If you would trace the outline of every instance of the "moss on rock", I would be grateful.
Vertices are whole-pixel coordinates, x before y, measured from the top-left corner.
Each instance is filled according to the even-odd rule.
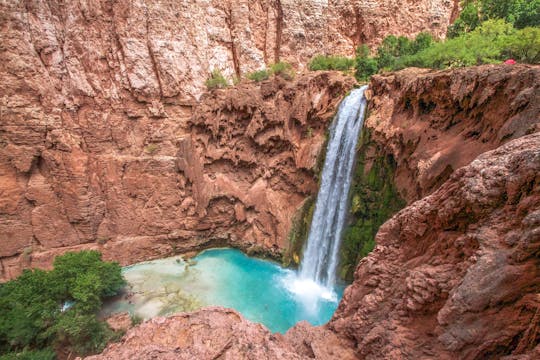
[[[357,160],[351,188],[349,217],[348,222],[344,230],[341,251],[340,277],[348,282],[352,280],[357,263],[364,257],[372,251],[375,245],[375,236],[380,226],[390,217],[405,206],[405,201],[399,196],[393,180],[396,166],[393,156],[384,154],[371,139],[370,129],[364,129],[359,140]],[[375,156],[368,156],[368,154],[375,154]]]
[[[308,236],[315,206],[315,196],[311,196],[306,199],[293,218],[288,240],[289,247],[283,257],[282,264],[288,268],[289,266],[296,267],[298,266],[302,256],[303,248]]]

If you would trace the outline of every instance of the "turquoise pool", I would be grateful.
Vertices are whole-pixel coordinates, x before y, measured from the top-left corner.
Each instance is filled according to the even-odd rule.
[[[254,322],[262,323],[273,332],[284,332],[301,320],[306,320],[315,326],[326,323],[332,316],[342,295],[343,287],[327,289],[307,280],[299,279],[295,271],[283,268],[273,262],[249,257],[240,251],[233,249],[212,249],[203,252],[191,260],[185,261],[179,256],[136,264],[122,269],[129,286],[128,294],[116,298],[106,303],[103,310],[104,314],[126,311],[145,319],[157,316],[192,310],[211,305],[216,305],[233,308],[242,313],[244,317]]]

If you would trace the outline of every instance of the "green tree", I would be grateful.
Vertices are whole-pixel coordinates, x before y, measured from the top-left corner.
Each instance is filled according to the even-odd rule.
[[[102,303],[103,298],[116,294],[125,283],[119,264],[103,262],[100,253],[95,251],[83,251],[76,253],[67,253],[54,259],[54,270],[48,272],[40,270],[25,270],[21,276],[0,286],[0,354],[15,354],[27,349],[36,350],[47,348],[66,339],[66,344],[76,350],[79,354],[83,354],[82,349],[97,349],[109,339],[111,332],[104,323],[97,321],[96,314]],[[68,301],[73,301],[74,305],[68,311],[63,311],[63,305]],[[74,325],[74,321],[79,321],[80,335]]]
[[[468,2],[465,6],[459,16],[453,24],[449,26],[447,34],[449,38],[453,38],[465,33],[467,33],[475,29],[480,23],[480,17],[478,5],[474,2]]]
[[[356,65],[355,76],[358,80],[362,81],[366,81],[374,74],[379,70],[377,60],[369,56],[370,50],[367,45],[362,45],[356,49]]]
[[[347,71],[351,69],[355,64],[355,60],[345,57],[339,56],[335,56],[317,55],[312,59],[308,65],[308,68],[313,71],[322,70],[330,70]]]

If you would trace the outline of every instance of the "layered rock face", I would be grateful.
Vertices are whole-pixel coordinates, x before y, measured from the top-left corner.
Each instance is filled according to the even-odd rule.
[[[394,0],[317,1],[265,0],[192,1],[180,2],[172,0],[152,1],[108,1],[64,2],[52,1],[16,1],[3,3],[2,14],[9,40],[16,40],[16,44],[4,43],[6,49],[16,51],[25,57],[29,70],[26,76],[44,72],[64,86],[68,85],[81,95],[92,96],[105,92],[116,98],[122,90],[128,90],[139,99],[179,97],[189,99],[200,94],[203,82],[213,68],[222,69],[228,76],[244,74],[279,60],[285,60],[302,67],[316,54],[324,53],[353,55],[355,47],[362,43],[376,44],[389,34],[413,35],[426,29],[438,36],[443,36],[452,18],[456,16],[457,0],[402,1]]]
[[[195,102],[202,94],[204,82],[213,68],[221,68],[229,78],[282,59],[301,67],[315,54],[322,52],[352,54],[359,42],[375,43],[388,33],[412,34],[427,29],[443,35],[456,3],[448,0],[403,2],[392,0],[344,2],[240,1],[153,1],[98,1],[10,1],[0,4],[1,41],[0,50],[0,153],[0,279],[16,276],[21,267],[46,265],[57,252],[81,245],[104,249],[107,258],[129,262],[202,246],[210,232],[221,240],[228,239],[232,222],[247,223],[237,235],[247,236],[246,241],[269,248],[282,247],[287,225],[283,221],[306,194],[313,193],[314,185],[306,159],[313,159],[321,144],[321,128],[330,117],[337,93],[344,94],[351,85],[347,79],[339,89],[332,79],[307,80],[297,89],[279,90],[283,85],[272,85],[262,90],[244,90],[234,96],[255,93],[257,98],[218,114],[207,102],[192,115]],[[249,145],[242,145],[235,118],[255,117],[246,134]],[[38,253],[48,249],[60,249],[40,257]],[[284,192],[292,192],[291,200],[283,201]],[[266,192],[262,199],[254,199],[257,191]],[[274,101],[277,108],[264,104]],[[223,122],[214,128],[211,122]],[[231,179],[239,173],[243,179]],[[209,174],[215,171],[230,175]]]
[[[377,248],[357,267],[354,283],[346,289],[343,299],[329,327],[355,341],[356,348],[361,358],[397,358],[482,359],[529,353],[531,360],[539,349],[540,271],[540,133],[522,137],[480,156],[469,165],[456,170],[438,190],[403,210],[383,225],[376,236]]]
[[[314,168],[325,138],[325,130],[340,99],[355,83],[352,79],[336,73],[319,73],[301,77],[291,83],[278,77],[261,84],[245,84],[229,90],[216,91],[206,96],[194,110],[192,117],[186,117],[181,106],[167,105],[160,110],[171,115],[165,118],[138,117],[131,118],[111,110],[96,117],[99,111],[89,109],[69,116],[62,112],[62,121],[46,127],[26,127],[25,119],[8,109],[6,117],[13,123],[4,134],[6,143],[2,150],[3,215],[0,223],[3,245],[0,251],[3,278],[11,278],[25,266],[48,266],[55,255],[68,250],[95,248],[103,252],[104,257],[126,264],[175,253],[228,244],[249,250],[279,255],[286,243],[291,218],[307,196],[317,191]],[[117,111],[130,111],[129,107]]]
[[[495,148],[508,141],[540,130],[540,67],[521,65],[514,66],[488,65],[478,67],[432,72],[426,69],[408,69],[387,75],[375,75],[370,83],[371,97],[368,116],[364,125],[370,136],[371,146],[366,151],[366,171],[370,171],[370,160],[382,156],[390,156],[396,170],[393,180],[401,196],[410,203],[431,193],[447,180],[454,171],[470,162],[482,153]]]

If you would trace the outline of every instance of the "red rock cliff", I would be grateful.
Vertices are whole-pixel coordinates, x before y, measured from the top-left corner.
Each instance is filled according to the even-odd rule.
[[[455,168],[441,180],[442,184],[418,188],[420,200],[408,199],[411,203],[382,226],[377,235],[377,247],[357,266],[354,282],[347,289],[335,315],[327,326],[315,328],[304,323],[292,328],[285,336],[271,335],[220,309],[205,310],[167,319],[155,319],[139,328],[133,328],[119,344],[113,345],[94,359],[127,358],[139,350],[145,359],[156,355],[156,342],[164,358],[178,356],[204,357],[211,352],[212,341],[223,338],[223,328],[234,328],[235,338],[218,346],[223,357],[311,358],[322,359],[348,358],[371,359],[509,359],[531,360],[540,357],[540,143],[538,98],[538,67],[487,67],[430,73],[413,69],[388,76],[373,78],[371,113],[365,125],[373,132],[376,146],[393,155],[411,176],[406,183],[396,176],[396,183],[403,191],[419,181],[418,172],[411,171],[425,158],[433,157],[430,140],[443,139],[453,153],[464,147],[481,154],[446,158]],[[177,331],[167,332],[170,327],[204,323],[214,316],[221,320],[219,325],[197,335],[208,340],[202,345]],[[405,134],[415,138],[408,163],[398,150],[406,148]],[[167,341],[149,339],[144,334],[149,329],[160,332]],[[458,114],[460,122],[449,127],[446,123]],[[381,105],[384,99],[394,105],[388,110]],[[460,99],[466,99],[461,107],[449,105]],[[252,346],[243,346],[246,337],[254,340]],[[470,137],[476,126],[485,131]],[[483,146],[494,149],[483,153]],[[391,93],[387,98],[381,88]]]
[[[324,141],[325,130],[340,100],[355,81],[338,73],[319,73],[300,77],[292,83],[277,77],[261,84],[245,84],[232,89],[215,91],[203,98],[193,111],[177,105],[167,105],[160,109],[168,117],[160,118],[125,114],[137,108],[103,109],[87,106],[75,113],[62,113],[58,123],[52,123],[47,127],[30,126],[11,107],[3,113],[10,124],[3,135],[6,142],[2,150],[2,216],[0,220],[2,277],[14,277],[24,266],[47,266],[59,252],[94,247],[102,251],[105,257],[125,264],[174,253],[194,250],[213,245],[234,245],[249,250],[278,254],[285,248],[291,218],[307,196],[316,192],[314,167]]]
[[[310,164],[320,148],[322,125],[330,118],[339,95],[346,93],[351,81],[332,77],[299,80],[298,87],[280,84],[234,90],[234,96],[254,95],[252,99],[227,100],[227,94],[204,100],[192,118],[194,102],[202,93],[204,81],[213,68],[221,68],[229,77],[250,71],[282,58],[300,67],[314,54],[323,52],[351,54],[360,42],[375,43],[388,33],[412,34],[427,29],[444,35],[454,2],[446,0],[405,2],[390,0],[349,2],[345,1],[261,1],[160,2],[106,1],[10,1],[0,4],[1,41],[0,50],[0,214],[0,278],[13,277],[23,266],[47,264],[55,253],[80,245],[103,248],[108,258],[129,262],[200,246],[210,237],[233,242],[241,235],[249,243],[270,249],[283,247],[289,217],[303,198],[314,190]],[[232,120],[240,116],[244,130]],[[49,248],[53,252],[38,255]]]

